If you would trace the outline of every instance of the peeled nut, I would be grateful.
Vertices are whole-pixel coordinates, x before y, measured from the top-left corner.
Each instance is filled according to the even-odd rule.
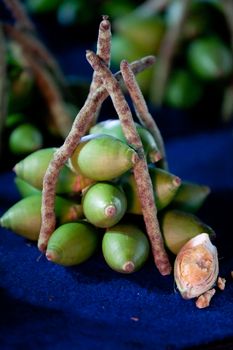
[[[187,242],[181,249],[176,258],[174,268],[174,276],[177,287],[183,298],[190,299],[199,296],[212,288],[217,279],[219,271],[218,256],[216,247],[212,244],[207,233],[201,233]]]

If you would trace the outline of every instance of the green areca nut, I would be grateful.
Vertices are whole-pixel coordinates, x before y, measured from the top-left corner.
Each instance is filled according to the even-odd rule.
[[[168,210],[163,213],[159,221],[166,245],[172,253],[177,254],[184,244],[190,239],[196,236],[201,233],[208,233],[211,239],[215,237],[215,233],[212,228],[203,222],[196,216],[193,214],[173,209],[175,210]]]
[[[18,177],[24,180],[33,186],[39,189],[43,189],[43,178],[56,149],[54,148],[45,148],[32,153],[15,165],[14,170]],[[93,180],[87,178],[80,174],[77,174],[71,171],[71,169],[66,165],[64,165],[60,172],[56,186],[56,193],[61,194],[78,193],[82,191],[82,189],[93,183]]]
[[[131,169],[138,158],[136,151],[131,147],[114,137],[109,135],[100,134],[96,135],[90,135],[84,136],[74,152],[70,160],[70,165],[74,171],[81,172],[81,174],[91,179],[98,181],[108,181],[120,176],[128,170]]]
[[[89,222],[98,227],[106,228],[114,225],[121,220],[126,211],[127,206],[127,202],[125,194],[119,187],[110,183],[105,182],[101,182],[91,186],[86,192],[82,201],[84,213],[85,216]]]
[[[23,198],[26,197],[36,194],[40,194],[42,192],[39,189],[29,184],[29,183],[18,177],[15,177],[14,181],[18,191]]]
[[[105,260],[108,265],[114,270],[123,273],[131,273],[136,271],[140,269],[144,264],[148,258],[150,249],[149,243],[147,238],[143,231],[140,230],[136,225],[124,223],[120,223],[108,229],[107,229],[104,235],[102,243],[102,249]]]
[[[182,181],[181,185],[177,191],[171,203],[170,204],[172,208],[174,208],[193,213],[197,212],[201,207],[204,203],[208,196],[210,192],[210,188],[207,186],[185,181]]]
[[[25,69],[22,69],[16,76],[12,78],[9,85],[8,108],[8,112],[11,113],[16,113],[24,109],[29,106],[33,98],[34,81],[32,73]]]
[[[181,183],[180,178],[164,170],[157,168],[153,168],[149,167],[149,173],[151,178],[157,210],[160,210],[164,208],[171,202],[175,195]],[[141,204],[137,192],[136,182],[132,173],[129,172],[120,178],[120,183],[126,195],[127,199],[127,211],[128,213],[141,215],[142,213]]]
[[[47,259],[55,263],[66,266],[70,266],[79,264],[85,261],[93,255],[97,247],[99,241],[99,237],[98,232],[96,228],[90,224],[84,221],[77,221],[79,222],[65,224],[57,228],[53,233],[48,242],[46,254]]]
[[[15,204],[6,211],[3,215],[0,220],[0,225],[5,228],[9,229],[22,236],[31,240],[38,240],[41,224],[41,203],[42,197],[40,193],[35,195],[29,196],[22,199]],[[83,213],[82,206],[73,202],[60,197],[56,196],[55,201],[55,213],[58,220],[60,224],[77,220],[83,217]]]
[[[12,153],[17,154],[26,154],[32,152],[41,148],[43,144],[43,138],[41,133],[39,129],[31,124],[27,123],[25,123],[16,127],[11,133],[9,137],[9,147]]]
[[[165,102],[170,106],[174,108],[183,109],[187,109],[192,107],[198,103],[201,98],[203,94],[203,87],[201,83],[188,71],[183,69],[175,69],[172,73],[167,85],[166,89],[165,98]]]
[[[230,50],[221,40],[216,37],[208,36],[210,37],[204,37],[196,40],[191,43],[188,49],[187,56],[189,64],[191,68],[199,78],[209,81],[216,79],[219,79],[227,77],[232,73],[233,69],[233,61],[232,54]]]
[[[151,133],[143,126],[137,123],[135,123],[136,128],[142,142],[145,154],[148,158],[149,163],[150,162],[156,162],[160,160],[161,158],[161,154],[155,141]],[[123,142],[127,143],[125,136],[122,129],[121,123],[119,119],[113,120],[115,119],[109,119],[98,123],[90,129],[90,134],[105,134],[113,136],[119,139]]]

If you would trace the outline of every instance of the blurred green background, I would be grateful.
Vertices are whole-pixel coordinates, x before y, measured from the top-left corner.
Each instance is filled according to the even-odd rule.
[[[233,6],[230,0],[196,0],[188,1],[178,0],[168,1],[164,0],[144,1],[122,0],[115,1],[103,0],[94,1],[78,0],[26,0],[21,2],[35,25],[37,36],[46,46],[57,60],[66,78],[66,86],[62,85],[54,77],[54,83],[58,88],[71,124],[78,111],[82,107],[88,92],[92,71],[85,59],[85,49],[95,49],[99,23],[103,14],[108,14],[112,25],[112,42],[111,67],[113,71],[118,70],[121,59],[132,61],[146,55],[155,55],[157,60],[154,66],[140,74],[137,78],[152,114],[156,118],[165,138],[176,136],[183,133],[215,128],[232,126],[233,100],[233,41],[232,36]],[[47,146],[60,144],[64,137],[51,116],[50,110],[32,71],[25,62],[24,52],[18,41],[6,34],[7,80],[7,115],[4,121],[1,132],[2,153],[8,161],[2,162],[1,168],[9,167],[18,159],[35,150]],[[1,22],[15,25],[13,17],[9,10],[2,3],[0,8],[2,15]],[[117,117],[112,108],[107,104],[103,108],[100,119]]]

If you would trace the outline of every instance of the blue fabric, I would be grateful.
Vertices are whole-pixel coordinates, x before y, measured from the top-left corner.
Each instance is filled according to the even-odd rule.
[[[203,349],[217,349],[233,349],[233,280],[230,276],[230,272],[233,268],[233,226],[232,222],[233,194],[233,141],[232,130],[222,130],[169,140],[166,145],[171,171],[184,179],[196,181],[210,185],[212,189],[212,193],[200,213],[201,218],[216,230],[220,261],[220,275],[227,279],[225,291],[217,291],[209,308],[201,310],[196,308],[194,300],[183,300],[175,289],[172,276],[164,277],[160,276],[151,259],[142,270],[131,275],[121,275],[111,270],[105,263],[100,253],[81,265],[73,268],[65,268],[47,261],[39,252],[35,245],[7,230],[0,228],[0,350],[54,349],[117,350],[156,349],[165,350],[198,348]],[[19,198],[13,182],[14,174],[10,172],[0,174],[0,215]]]

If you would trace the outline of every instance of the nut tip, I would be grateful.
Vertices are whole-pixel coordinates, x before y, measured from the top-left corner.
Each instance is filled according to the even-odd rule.
[[[177,176],[175,176],[172,181],[172,182],[175,187],[179,187],[181,184],[181,179]]]
[[[54,262],[58,260],[59,256],[57,252],[53,250],[47,250],[46,252],[46,256],[47,260],[52,261]]]
[[[162,155],[160,151],[154,150],[149,153],[149,158],[152,163],[155,163],[161,160],[162,159]]]
[[[133,262],[131,261],[127,261],[127,263],[126,261],[122,267],[122,270],[126,273],[130,273],[134,272],[135,268],[135,266]]]
[[[105,216],[109,218],[110,217],[114,217],[117,213],[117,207],[116,209],[115,205],[108,205],[105,209],[104,214],[105,212]]]

